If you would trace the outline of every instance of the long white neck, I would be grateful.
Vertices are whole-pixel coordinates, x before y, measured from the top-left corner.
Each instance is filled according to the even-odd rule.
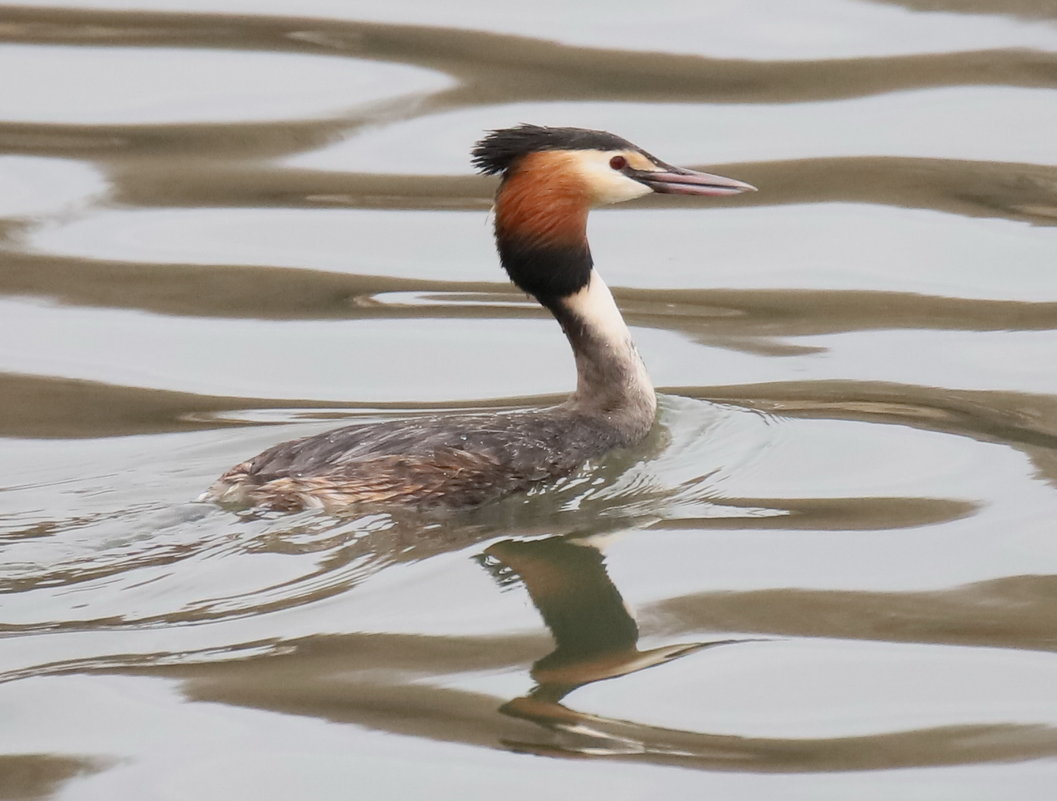
[[[630,442],[642,438],[652,425],[656,410],[656,399],[653,387],[643,362],[632,340],[630,332],[607,285],[593,269],[588,284],[575,293],[561,298],[554,303],[552,310],[562,326],[574,352],[578,376],[577,389],[567,405],[574,410],[605,418],[626,434]]]

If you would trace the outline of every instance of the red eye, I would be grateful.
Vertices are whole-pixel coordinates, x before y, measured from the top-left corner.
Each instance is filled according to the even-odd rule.
[[[611,158],[609,163],[612,169],[617,170],[621,170],[625,168],[627,164],[626,158],[620,155],[618,155]]]

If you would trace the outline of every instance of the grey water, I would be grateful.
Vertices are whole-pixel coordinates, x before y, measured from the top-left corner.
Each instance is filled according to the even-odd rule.
[[[565,798],[898,799],[1050,799],[1057,772],[1057,148],[1057,5],[1051,2],[813,0],[651,4],[458,3],[196,0],[68,0],[61,7],[27,2],[0,5],[0,454],[0,799]],[[650,198],[592,213],[591,245],[662,395],[657,428],[647,443],[524,496],[450,516],[281,514],[226,510],[193,501],[223,470],[275,442],[342,424],[432,411],[525,408],[553,402],[574,385],[574,368],[557,325],[504,280],[487,227],[494,181],[472,174],[467,152],[484,130],[524,122],[610,129],[672,162],[738,177],[761,191],[729,199]]]

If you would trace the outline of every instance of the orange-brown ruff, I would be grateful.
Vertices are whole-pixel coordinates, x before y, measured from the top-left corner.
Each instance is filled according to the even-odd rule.
[[[564,403],[555,407],[510,413],[433,416],[350,426],[277,445],[225,472],[201,499],[284,510],[319,507],[334,511],[359,508],[366,504],[424,507],[459,507],[477,505],[573,472],[587,461],[643,439],[653,424],[656,408],[654,390],[624,322],[604,281],[595,273],[585,232],[589,208],[656,192],[718,196],[753,189],[735,180],[670,166],[613,134],[597,131],[524,125],[491,132],[473,149],[474,163],[482,173],[502,175],[495,206],[495,235],[501,262],[513,282],[547,308],[560,323],[573,351],[578,374],[577,391]]]
[[[505,179],[497,193],[495,207],[495,228],[498,239],[513,235],[529,238],[539,243],[554,246],[580,245],[586,243],[586,226],[590,203],[590,195],[584,181],[570,166],[571,157],[565,154],[546,151],[528,154],[521,159],[518,170]]]

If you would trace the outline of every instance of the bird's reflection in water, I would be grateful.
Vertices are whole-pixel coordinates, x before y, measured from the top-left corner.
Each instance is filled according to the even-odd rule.
[[[606,571],[602,552],[592,545],[611,535],[613,527],[599,520],[599,534],[496,541],[477,558],[501,584],[523,583],[556,643],[551,652],[536,634],[515,633],[469,636],[360,632],[239,643],[223,649],[114,655],[47,665],[11,679],[32,675],[72,673],[126,674],[177,679],[187,700],[249,707],[355,725],[356,729],[558,757],[601,758],[712,771],[801,772],[855,771],[997,762],[1057,757],[1057,730],[1033,723],[975,723],[817,737],[755,736],[673,728],[579,712],[563,703],[575,689],[597,681],[621,677],[716,645],[752,642],[754,638],[677,643],[640,651],[638,627]],[[448,680],[482,672],[520,673],[528,663],[535,686],[524,696],[509,700]],[[754,594],[720,593],[686,599],[693,607],[692,629],[724,628],[706,611],[712,602],[724,608],[753,603]],[[846,595],[826,591],[796,591],[784,600],[802,610],[819,610],[850,602]],[[883,631],[877,616],[887,619],[892,599],[884,596],[883,603],[858,607],[864,630]],[[812,635],[848,637],[847,631],[823,619],[813,622]],[[737,631],[772,631],[770,622],[749,615]],[[918,600],[928,610],[938,602],[934,593]],[[779,637],[804,635],[799,629]]]
[[[617,723],[573,711],[560,702],[574,690],[587,684],[624,675],[664,663],[711,646],[734,643],[738,640],[673,644],[643,651],[638,649],[639,627],[606,570],[602,552],[587,541],[557,537],[530,541],[505,540],[491,545],[485,552],[481,562],[504,584],[516,576],[521,580],[554,639],[556,649],[532,664],[531,675],[537,685],[526,695],[507,702],[499,710],[509,716],[534,722],[553,732],[554,743],[505,742],[506,747],[538,753],[577,752],[593,755],[639,753],[647,749],[646,743],[604,729],[600,724]]]

